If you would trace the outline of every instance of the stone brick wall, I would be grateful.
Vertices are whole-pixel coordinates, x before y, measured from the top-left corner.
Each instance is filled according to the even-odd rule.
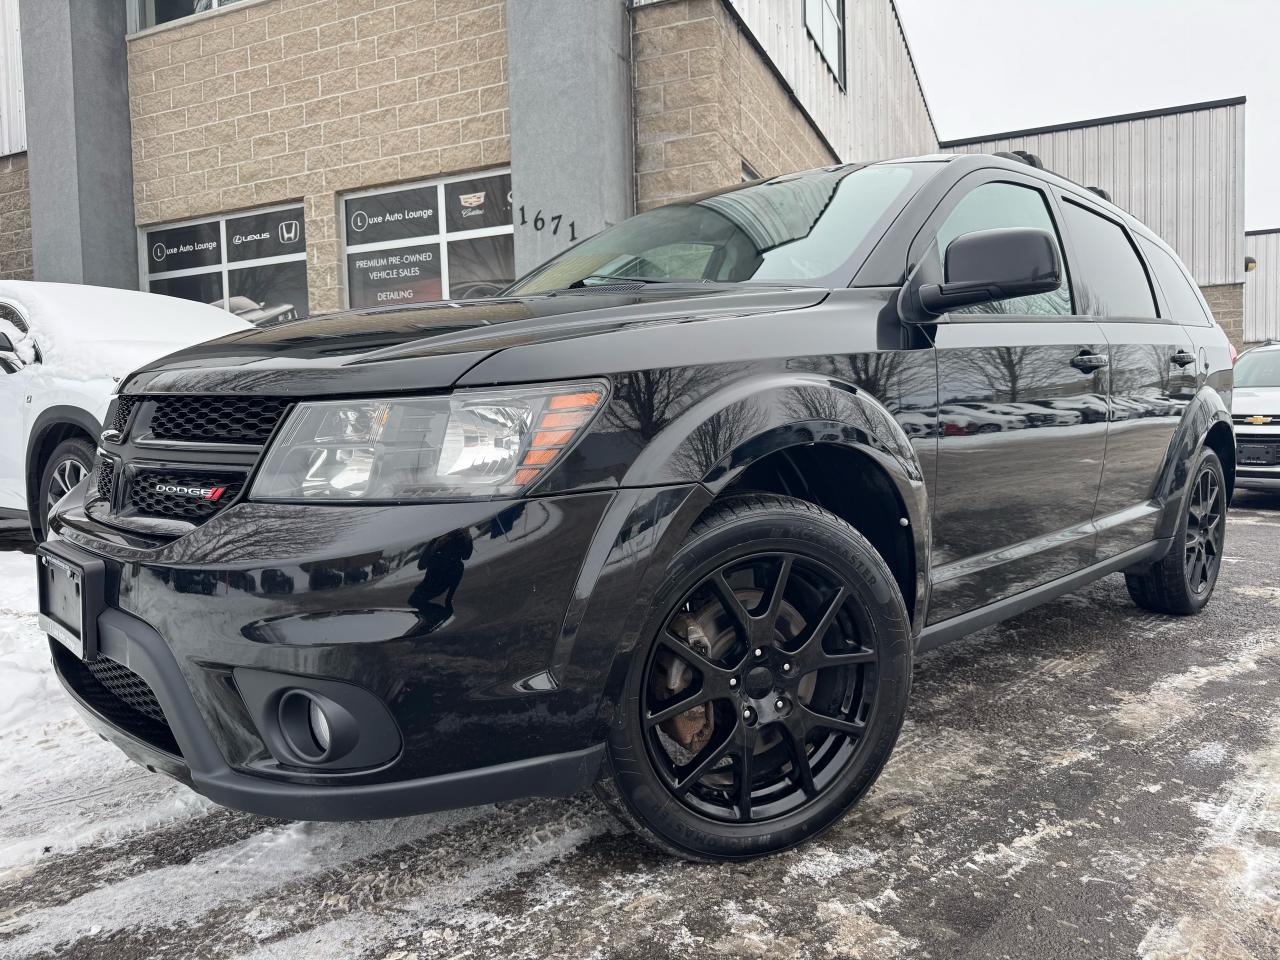
[[[637,208],[642,210],[695,193],[741,181],[743,160],[762,177],[833,163],[836,158],[721,0],[675,0],[635,8],[633,15],[633,54],[635,70]]]
[[[1214,317],[1237,349],[1243,350],[1245,346],[1243,338],[1244,312],[1244,284],[1222,284],[1224,285],[1202,286],[1200,289]]]
[[[272,0],[218,13],[130,39],[128,56],[133,140],[136,217],[140,226],[290,201],[304,201],[311,311],[337,309],[341,300],[336,214],[337,193],[509,163],[504,0]]]
[[[0,157],[0,279],[13,279],[28,280],[32,278],[32,247],[29,185],[26,153]]]

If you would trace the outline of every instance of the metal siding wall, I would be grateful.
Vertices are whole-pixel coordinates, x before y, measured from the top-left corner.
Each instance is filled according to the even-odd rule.
[[[1142,221],[1172,245],[1201,286],[1243,282],[1244,234],[1244,104],[1240,104],[971,144],[944,148],[951,152],[984,153],[1024,149],[1039,156],[1047,168],[1083,184],[1098,186],[1108,191],[1115,203]]]
[[[1247,275],[1244,286],[1244,341],[1251,342],[1273,339],[1280,340],[1280,230],[1266,233],[1247,235],[1245,239],[1245,255],[1256,258],[1257,268]]]
[[[736,12],[810,116],[843,161],[868,160],[937,151],[937,139],[892,0],[846,0],[846,90],[842,90],[808,33],[803,20],[803,0],[723,0]],[[633,6],[643,6],[664,0],[632,0]]]
[[[18,0],[0,0],[0,156],[23,152],[27,147],[25,127],[25,115],[23,77],[19,23]]]

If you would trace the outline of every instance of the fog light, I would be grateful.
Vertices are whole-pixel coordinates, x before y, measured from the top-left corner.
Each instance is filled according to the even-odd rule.
[[[280,697],[277,710],[278,727],[291,760],[309,765],[324,765],[347,755],[359,740],[358,725],[351,712],[333,699],[311,690],[293,688],[285,691]]]
[[[322,754],[328,754],[331,744],[331,735],[329,722],[317,699],[311,698],[308,713],[310,729],[312,735]]]

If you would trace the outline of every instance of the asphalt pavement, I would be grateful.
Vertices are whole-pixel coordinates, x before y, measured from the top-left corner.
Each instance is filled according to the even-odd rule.
[[[818,841],[785,855],[741,865],[695,866],[668,859],[620,829],[591,797],[530,801],[381,823],[300,825],[221,810],[162,777],[137,769],[87,732],[20,652],[0,646],[0,679],[8,656],[17,691],[34,691],[31,708],[0,713],[0,957],[309,958],[764,958],[1280,958],[1280,498],[1241,493],[1230,515],[1224,567],[1215,600],[1198,618],[1158,617],[1135,608],[1118,576],[920,658],[911,715],[883,777],[858,808]],[[0,592],[0,643],[39,642],[27,590]],[[20,538],[0,536],[10,572],[26,570]]]

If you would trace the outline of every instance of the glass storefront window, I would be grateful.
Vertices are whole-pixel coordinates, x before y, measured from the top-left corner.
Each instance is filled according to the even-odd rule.
[[[241,1],[239,0],[141,0],[141,26],[148,27],[162,24],[211,10],[229,6]]]
[[[347,303],[351,308],[493,296],[515,280],[511,182],[509,170],[423,182],[348,195],[343,201]]]
[[[200,221],[148,229],[144,237],[144,283],[151,292],[218,305],[259,326],[305,317],[309,313],[303,207],[296,205],[265,209]]]

